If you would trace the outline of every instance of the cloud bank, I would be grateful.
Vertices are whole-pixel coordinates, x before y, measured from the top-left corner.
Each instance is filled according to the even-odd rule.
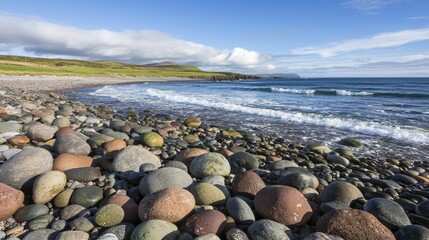
[[[395,32],[381,33],[368,38],[357,39],[347,40],[333,45],[333,46],[325,48],[321,47],[313,47],[301,48],[293,50],[292,51],[293,54],[303,55],[304,54],[314,54],[319,55],[323,57],[331,57],[336,55],[340,53],[353,51],[358,50],[365,50],[377,48],[395,47],[414,42],[426,40],[429,40],[429,28],[423,28],[421,29],[407,30]]]
[[[370,14],[375,13],[377,13],[375,11],[380,9],[388,5],[399,2],[399,0],[346,0],[342,3],[347,7],[352,8],[362,12]]]
[[[139,63],[147,63],[159,61],[170,60],[185,64],[190,63],[202,66],[227,66],[235,68],[251,69],[266,68],[270,66],[266,64],[267,57],[257,52],[237,47],[230,50],[217,49],[209,46],[171,37],[167,34],[158,31],[146,30],[137,31],[127,30],[119,32],[104,29],[90,30],[56,24],[33,18],[18,16],[12,16],[0,13],[0,51],[18,49],[36,55],[51,55],[77,57],[91,59],[101,59]]]

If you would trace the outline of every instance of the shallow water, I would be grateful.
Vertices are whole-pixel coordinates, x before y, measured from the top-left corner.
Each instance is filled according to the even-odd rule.
[[[113,85],[70,93],[69,97],[91,104],[95,103],[109,105],[119,110],[131,107],[137,110],[151,109],[156,113],[168,114],[175,117],[197,116],[208,123],[252,130],[258,132],[279,134],[292,142],[306,143],[311,142],[322,142],[336,148],[340,138],[349,137],[357,138],[367,145],[359,150],[360,154],[370,154],[374,156],[402,158],[421,160],[428,159],[429,149],[429,78],[329,78],[327,79],[307,79],[289,80],[267,79],[254,81],[212,82],[180,82],[121,85]]]

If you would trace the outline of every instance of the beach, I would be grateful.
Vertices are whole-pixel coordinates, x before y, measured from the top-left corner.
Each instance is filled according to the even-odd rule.
[[[114,108],[100,102],[84,103],[68,98],[70,90],[87,93],[83,88],[104,86],[114,84],[130,84],[160,81],[164,82],[191,81],[179,78],[142,78],[22,77],[0,76],[0,150],[1,154],[0,171],[0,239],[226,239],[230,240],[249,239],[400,239],[412,232],[429,237],[429,163],[427,159],[413,160],[377,157],[362,153],[360,149],[367,147],[358,140],[344,135],[340,144],[330,146],[324,142],[294,142],[277,134],[253,131],[242,124],[240,128],[220,126],[206,122],[198,115],[179,116],[132,106],[118,105]]]

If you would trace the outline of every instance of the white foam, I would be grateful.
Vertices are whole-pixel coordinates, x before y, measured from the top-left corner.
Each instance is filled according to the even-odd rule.
[[[279,88],[271,87],[271,91],[276,92],[286,93],[299,94],[304,94],[311,95],[315,93],[317,91],[315,90],[298,89],[293,89]]]
[[[322,92],[326,90],[305,89],[295,89],[281,88],[271,87],[271,91],[274,92],[284,93],[299,94],[303,94],[310,95],[317,94],[317,90]],[[372,92],[362,91],[339,90],[335,89],[331,89],[326,91],[335,92],[336,95],[347,96],[360,96],[373,95],[373,93]]]
[[[373,93],[364,91],[357,91],[341,90],[337,90],[333,89],[332,91],[335,91],[337,95],[350,96],[358,96],[373,95]]]
[[[228,99],[221,96],[216,96],[185,94],[173,91],[161,90],[152,88],[144,89],[137,93],[134,88],[127,88],[130,90],[120,89],[107,86],[98,90],[93,94],[101,96],[110,96],[121,101],[141,101],[149,96],[177,103],[193,104],[199,106],[249,114],[275,118],[287,122],[291,122],[315,125],[334,128],[369,135],[388,137],[401,140],[410,141],[423,144],[429,144],[429,130],[405,126],[393,126],[376,122],[362,121],[351,119],[333,117],[329,117],[317,114],[296,112],[246,106],[241,102],[233,102]]]

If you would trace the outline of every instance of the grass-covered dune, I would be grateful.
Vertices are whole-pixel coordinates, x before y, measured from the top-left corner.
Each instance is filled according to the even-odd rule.
[[[209,72],[203,71],[197,67],[172,64],[164,64],[140,65],[106,61],[88,61],[64,59],[59,59],[37,58],[17,56],[0,56],[0,74],[7,75],[26,75],[37,76],[41,75],[62,76],[104,77],[176,77],[200,79],[220,80],[241,79],[257,78],[256,76],[227,72]]]

